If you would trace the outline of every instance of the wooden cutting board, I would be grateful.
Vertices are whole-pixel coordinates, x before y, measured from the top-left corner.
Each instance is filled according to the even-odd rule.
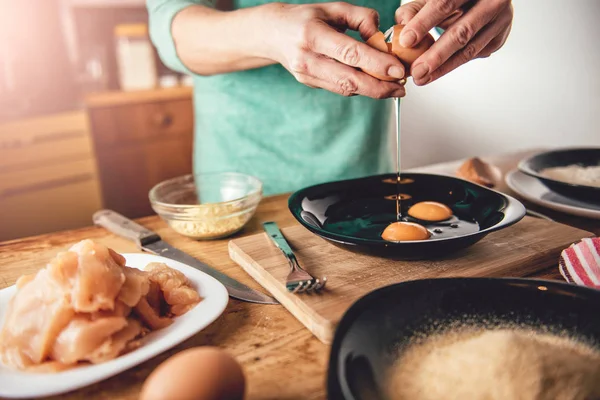
[[[285,281],[289,268],[285,258],[264,233],[229,241],[229,256],[266,289],[317,337],[324,343],[331,343],[337,324],[345,312],[356,300],[375,289],[395,283],[426,278],[457,277],[523,277],[557,265],[557,260],[562,250],[581,238],[594,236],[588,232],[553,222],[529,217],[525,217],[522,221],[513,226],[491,234],[475,245],[445,258],[432,261],[399,261],[357,254],[339,248],[318,237],[299,225],[282,230],[302,266],[315,277],[328,276],[327,290],[319,294],[293,295],[286,290]]]

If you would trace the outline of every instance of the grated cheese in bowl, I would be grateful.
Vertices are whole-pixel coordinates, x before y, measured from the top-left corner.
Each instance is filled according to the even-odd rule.
[[[253,216],[262,197],[262,182],[256,178],[248,175],[237,173],[229,172],[194,175],[188,175],[168,180],[156,185],[150,192],[149,197],[153,210],[166,221],[172,229],[181,234],[196,240],[215,239],[226,237],[232,235],[242,229]]]

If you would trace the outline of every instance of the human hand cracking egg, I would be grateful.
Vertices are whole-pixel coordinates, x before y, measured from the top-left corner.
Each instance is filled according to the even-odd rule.
[[[407,26],[398,39],[403,48],[418,48],[423,42],[428,40],[429,31],[436,26],[446,30],[430,49],[417,58],[411,70],[415,84],[421,86],[432,82],[473,59],[488,57],[502,47],[506,41],[511,29],[513,17],[513,8],[510,0],[414,0],[400,7],[396,13],[396,21]]]

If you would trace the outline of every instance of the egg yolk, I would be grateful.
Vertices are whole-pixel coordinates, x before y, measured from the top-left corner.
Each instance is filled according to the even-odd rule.
[[[387,241],[392,241],[396,242],[403,241],[426,240],[430,237],[429,231],[424,227],[418,224],[407,222],[394,222],[387,227],[382,234],[382,238]]]
[[[447,220],[447,219],[451,218],[453,214],[451,209],[447,206],[441,203],[428,201],[417,203],[410,207],[408,211],[408,215],[417,219],[425,221],[434,221],[434,222]]]

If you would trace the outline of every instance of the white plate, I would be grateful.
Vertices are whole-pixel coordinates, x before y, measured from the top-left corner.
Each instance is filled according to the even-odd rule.
[[[596,219],[600,219],[600,205],[573,199],[563,196],[552,191],[538,180],[517,170],[512,170],[505,178],[507,185],[515,192],[527,200],[539,205],[558,211],[577,216]]]
[[[185,274],[198,291],[203,300],[195,307],[184,315],[176,318],[173,324],[166,328],[149,334],[143,339],[142,346],[138,349],[115,359],[101,364],[78,367],[71,370],[56,373],[36,374],[20,372],[8,369],[0,364],[0,397],[11,398],[29,398],[55,395],[71,391],[103,380],[133,367],[146,361],[184,341],[200,331],[219,317],[225,309],[228,302],[228,294],[224,286],[215,279],[200,271],[182,263],[165,258],[148,254],[123,254],[127,261],[127,266],[143,269],[147,264],[154,262],[161,262]],[[7,303],[16,291],[15,285],[0,291],[0,320],[3,320],[7,307]]]

